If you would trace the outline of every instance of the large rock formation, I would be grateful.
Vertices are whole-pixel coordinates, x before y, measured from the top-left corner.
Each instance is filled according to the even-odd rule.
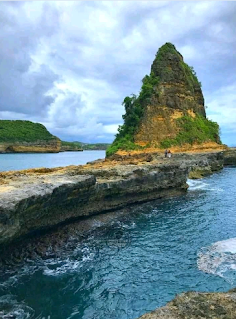
[[[142,80],[143,84],[138,96],[126,97],[123,103],[126,112],[123,118],[125,123],[119,128],[117,136],[111,147],[107,151],[108,156],[114,154],[118,149],[129,150],[135,149],[141,147],[168,148],[172,146],[177,146],[181,147],[187,144],[189,149],[195,144],[211,143],[212,144],[220,144],[219,132],[219,128],[217,124],[207,119],[204,105],[204,99],[201,88],[201,84],[198,80],[195,71],[185,63],[182,56],[171,43],[165,43],[158,51],[151,67],[150,75],[146,75]]]
[[[61,141],[57,137],[52,135],[43,125],[39,123],[35,123],[28,121],[24,121],[18,120],[14,121],[8,120],[0,120],[0,153],[23,153],[27,152],[40,153],[56,153],[60,151],[61,147]]]
[[[151,67],[151,73],[155,77],[159,79],[157,86],[154,87],[154,89],[142,118],[140,125],[135,136],[135,142],[141,144],[152,143],[159,142],[166,138],[171,138],[176,136],[178,129],[176,119],[186,115],[193,117],[199,114],[206,118],[203,94],[202,95],[201,85],[198,81],[194,71],[184,62],[181,54],[176,50],[174,45],[167,43],[159,49]]]

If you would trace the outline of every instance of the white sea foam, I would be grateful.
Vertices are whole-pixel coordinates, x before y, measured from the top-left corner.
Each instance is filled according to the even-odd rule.
[[[103,226],[104,224],[104,223],[98,220],[94,220],[91,225],[93,228],[98,228]]]
[[[236,268],[236,238],[232,238],[227,240],[217,242],[210,246],[202,248],[198,255],[198,259],[197,263],[200,270],[210,274],[217,275],[223,278],[227,281],[231,283],[236,283],[236,276],[235,272]]]
[[[25,319],[32,318],[34,311],[33,309],[25,305],[24,302],[17,302],[17,301],[14,296],[10,295],[4,295],[0,297],[0,307],[2,310],[0,313],[1,318],[8,318],[13,317],[19,319]]]
[[[60,276],[69,273],[73,272],[77,272],[85,263],[85,262],[93,260],[96,254],[94,251],[90,251],[89,247],[84,247],[81,251],[83,255],[77,259],[76,258],[75,256],[74,258],[68,257],[69,258],[63,260],[59,260],[55,259],[47,260],[43,270],[43,274],[49,276]]]
[[[134,222],[132,222],[132,223],[128,225],[129,224],[123,224],[122,228],[127,229],[134,229],[136,227],[136,223]]]
[[[222,192],[223,190],[222,188],[218,187],[213,187],[209,184],[200,180],[192,180],[188,179],[187,182],[188,186],[189,184],[189,189],[190,191],[201,190],[214,191],[218,192]]]
[[[54,268],[50,268],[50,267],[55,265],[51,264],[48,264],[45,268],[43,272],[44,275],[51,276],[59,276],[64,274],[67,273],[75,271],[81,266],[81,261],[75,261],[68,259],[67,260],[63,262],[63,264],[59,266],[59,265]]]

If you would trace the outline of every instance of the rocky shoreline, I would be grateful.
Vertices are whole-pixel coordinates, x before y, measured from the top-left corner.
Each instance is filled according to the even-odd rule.
[[[224,165],[227,166],[236,165],[236,148],[232,148],[228,149],[228,150],[224,152]]]
[[[176,154],[170,159],[166,159],[158,154],[154,154],[147,160],[143,161],[139,158],[125,161],[98,161],[82,166],[69,166],[64,168],[46,169],[38,169],[10,172],[4,172],[0,174],[0,244],[3,245],[36,231],[50,228],[71,220],[99,214],[103,212],[115,210],[128,205],[180,194],[186,191],[188,186],[186,182],[189,174],[206,175],[223,168],[223,152],[192,154]]]
[[[9,153],[57,153],[60,151],[61,147],[61,141],[57,138],[53,138],[55,139],[47,140],[49,141],[40,140],[33,142],[12,142],[0,143],[0,154]]]
[[[190,292],[184,293],[179,295],[165,306],[157,309],[140,317],[139,319],[198,319],[202,318],[213,319],[236,319],[236,288],[226,293],[208,293]]]
[[[43,255],[48,251],[48,245],[55,244],[55,252],[60,253],[64,246],[68,244],[67,239],[74,226],[77,240],[90,230],[95,219],[100,220],[110,220],[117,217],[117,214],[129,214],[128,207],[125,212],[119,211],[119,208],[152,200],[183,194],[187,189],[187,177],[200,178],[222,169],[224,165],[235,165],[236,150],[232,149],[226,152],[219,151],[189,154],[185,153],[174,154],[171,159],[165,159],[161,153],[140,154],[136,156],[118,157],[114,160],[98,160],[82,166],[71,166],[48,169],[44,168],[0,173],[0,247],[2,258],[9,256],[8,249],[12,250],[10,258],[7,262],[2,260],[4,267],[9,264],[22,261],[29,254],[36,252]],[[179,295],[165,306],[140,317],[140,319],[153,319],[214,318],[236,318],[236,292],[233,290],[226,293],[208,293],[188,292]],[[38,231],[45,231],[40,237],[34,236]],[[72,220],[80,220],[79,224],[73,226]],[[69,225],[62,227],[67,221]],[[113,212],[113,213],[103,214],[103,212]],[[22,245],[20,240],[23,239]]]

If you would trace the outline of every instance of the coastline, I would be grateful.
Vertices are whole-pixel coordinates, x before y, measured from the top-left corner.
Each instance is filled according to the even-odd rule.
[[[226,153],[218,151],[190,154],[182,153],[176,154],[170,159],[165,159],[160,153],[154,154],[146,160],[141,161],[140,157],[118,161],[106,160],[96,160],[86,165],[51,168],[32,169],[20,171],[4,172],[0,174],[0,184],[1,240],[5,236],[1,246],[2,256],[4,265],[4,256],[9,256],[8,249],[10,249],[12,257],[6,263],[21,262],[21,258],[30,257],[35,248],[39,255],[44,255],[50,242],[57,245],[55,251],[59,253],[67,241],[68,235],[75,232],[77,240],[83,239],[87,232],[93,229],[95,223],[100,221],[105,222],[113,220],[119,216],[129,214],[128,206],[139,203],[184,194],[188,188],[186,182],[190,174],[196,174],[199,178],[213,173],[223,168]],[[143,315],[139,319],[155,319],[162,318],[175,319],[190,318],[197,319],[199,313],[204,313],[205,318],[230,318],[231,310],[235,308],[235,289],[226,293],[209,293],[187,292],[179,295],[165,306]],[[236,151],[227,153],[227,158],[231,155],[231,161],[236,158]],[[79,221],[79,224],[72,226],[75,220]],[[127,206],[125,210],[118,209]]]
[[[166,159],[160,154],[152,154],[151,158],[141,160],[139,157],[122,161],[106,160],[95,161],[85,165],[54,168],[49,169],[45,168],[0,173],[0,244],[4,245],[21,238],[35,231],[50,229],[62,223],[118,209],[129,205],[180,194],[187,191],[187,179],[190,174],[194,174],[198,177],[205,176],[223,168],[223,152],[189,154],[176,154],[170,159]]]

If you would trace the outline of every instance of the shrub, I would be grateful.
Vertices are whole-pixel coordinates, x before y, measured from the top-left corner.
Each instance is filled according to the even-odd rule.
[[[179,132],[175,138],[171,139],[165,139],[159,144],[163,148],[168,148],[172,146],[187,144],[201,143],[209,141],[214,141],[212,142],[220,143],[219,132],[219,126],[217,123],[207,119],[200,115],[198,115],[194,118],[186,115],[176,120],[179,128]]]
[[[127,150],[141,149],[141,147],[134,144],[134,136],[136,132],[143,114],[144,110],[150,99],[154,91],[154,88],[159,84],[159,78],[154,76],[155,75],[151,72],[150,76],[146,75],[142,81],[142,86],[138,97],[135,95],[125,97],[125,98],[122,104],[124,106],[126,113],[122,117],[124,121],[123,125],[119,126],[118,132],[114,141],[111,146],[107,149],[106,156],[110,156],[115,153],[118,149]]]
[[[131,141],[130,136],[127,135],[127,136],[120,138],[119,139],[114,141],[113,144],[108,147],[106,151],[106,156],[108,157],[112,155],[118,151],[119,150],[126,150],[124,151],[132,150],[136,150],[144,148],[138,145],[137,145]]]

